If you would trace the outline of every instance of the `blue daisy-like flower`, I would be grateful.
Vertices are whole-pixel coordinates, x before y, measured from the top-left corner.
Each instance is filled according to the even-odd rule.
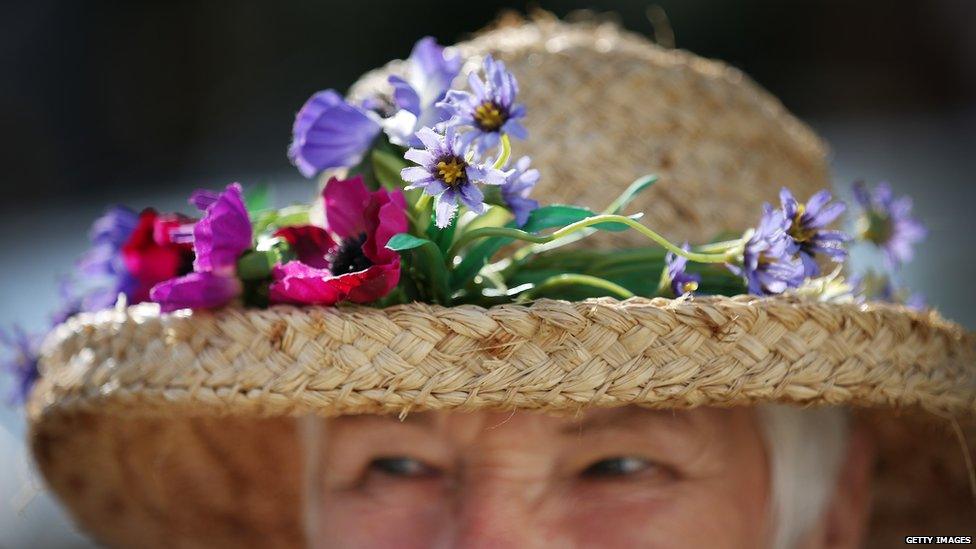
[[[540,179],[540,172],[536,169],[530,167],[531,163],[530,157],[526,156],[519,159],[514,165],[506,181],[501,187],[501,195],[505,204],[514,215],[516,224],[520,227],[524,226],[528,219],[531,212],[539,208],[539,202],[528,197]]]
[[[11,331],[0,330],[0,347],[6,348],[7,352],[6,356],[0,363],[0,370],[11,376],[13,383],[13,391],[10,398],[14,403],[21,404],[25,403],[35,382],[39,376],[38,363],[39,355],[40,337],[28,333],[16,325]]]
[[[925,226],[912,216],[912,199],[907,196],[895,197],[889,184],[881,182],[872,191],[862,182],[856,182],[853,187],[854,196],[862,210],[858,225],[858,230],[861,238],[878,246],[884,253],[885,261],[889,268],[896,268],[912,260],[914,253],[914,245],[925,238],[927,232]]]
[[[688,261],[687,257],[680,256],[670,251],[665,257],[666,274],[668,283],[672,293],[675,297],[695,292],[698,288],[701,281],[701,275],[687,272],[686,268]],[[681,248],[687,251],[690,248],[686,242]]]
[[[763,213],[758,227],[754,230],[744,246],[742,267],[730,266],[732,271],[744,277],[749,293],[757,295],[769,295],[780,294],[789,289],[799,287],[806,278],[805,271],[802,261],[794,251],[794,241],[787,232],[791,224],[782,211],[765,204]]]
[[[401,178],[410,184],[405,189],[423,189],[425,194],[435,197],[435,224],[442,228],[448,226],[457,211],[459,201],[478,214],[485,212],[484,196],[477,184],[505,185],[509,174],[484,163],[475,163],[473,157],[466,157],[458,134],[450,127],[443,136],[430,128],[423,128],[415,134],[426,148],[407,150],[405,158],[418,164],[401,170]]]
[[[781,206],[789,225],[787,232],[793,240],[792,252],[799,254],[806,276],[811,277],[820,275],[820,268],[815,259],[816,254],[821,254],[836,262],[843,262],[847,255],[845,245],[851,238],[842,231],[826,229],[845,211],[846,206],[839,202],[832,202],[832,196],[829,191],[823,190],[813,195],[805,204],[797,201],[788,189],[782,188],[780,194]]]
[[[516,138],[525,139],[528,133],[520,121],[525,116],[526,110],[524,105],[516,103],[518,88],[517,80],[505,67],[504,63],[489,55],[484,58],[483,68],[486,77],[483,82],[475,72],[468,75],[468,83],[471,91],[450,90],[443,101],[437,105],[444,107],[451,117],[445,124],[463,132],[461,142],[464,149],[473,146],[479,152],[484,152],[498,145],[502,135],[509,135]]]

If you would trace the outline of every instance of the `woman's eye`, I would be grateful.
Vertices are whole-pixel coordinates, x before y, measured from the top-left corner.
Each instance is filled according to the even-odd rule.
[[[582,471],[581,476],[585,478],[592,478],[597,479],[611,477],[621,477],[641,473],[653,467],[652,463],[643,459],[631,457],[615,457],[598,461],[592,464]]]
[[[418,460],[410,458],[398,456],[386,457],[373,459],[369,466],[370,470],[394,477],[415,478],[429,477],[437,473],[436,469]]]

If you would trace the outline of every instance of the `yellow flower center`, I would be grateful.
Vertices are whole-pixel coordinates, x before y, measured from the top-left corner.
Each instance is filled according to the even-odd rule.
[[[699,287],[698,282],[694,281],[688,281],[683,283],[681,287],[683,293],[690,293],[696,291]]]
[[[805,212],[805,204],[801,203],[797,205],[797,209],[790,226],[788,233],[792,238],[798,242],[806,242],[815,236],[816,230],[808,228],[804,228],[802,224],[802,217]]]
[[[460,184],[466,177],[464,162],[455,157],[448,159],[439,161],[436,166],[438,172],[438,176],[442,181],[448,185],[453,186]]]
[[[505,123],[505,117],[502,111],[494,102],[486,101],[476,107],[474,114],[474,118],[479,127],[483,130],[488,131],[496,131]]]

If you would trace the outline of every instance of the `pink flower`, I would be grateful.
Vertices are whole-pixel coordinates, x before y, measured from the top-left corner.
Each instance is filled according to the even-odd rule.
[[[341,301],[369,303],[388,294],[399,283],[400,259],[397,253],[385,247],[391,236],[407,231],[406,202],[401,192],[381,190],[370,193],[359,176],[348,180],[330,179],[323,192],[328,229],[310,226],[292,227],[280,230],[277,235],[288,240],[299,259],[273,268],[269,299],[273,303],[333,305]]]
[[[185,308],[200,309],[220,307],[232,301],[242,293],[243,285],[236,275],[237,259],[252,246],[252,226],[243,199],[241,186],[236,183],[227,186],[224,192],[196,191],[189,200],[204,212],[203,218],[193,226],[193,246],[196,256],[193,264],[194,272],[184,276],[162,282],[153,287],[150,293],[151,300],[160,304],[162,311],[167,312]]]

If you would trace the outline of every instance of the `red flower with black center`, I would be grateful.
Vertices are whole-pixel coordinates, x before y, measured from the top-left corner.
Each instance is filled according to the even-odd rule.
[[[386,295],[396,287],[400,274],[400,255],[385,247],[392,236],[407,231],[406,202],[401,192],[381,189],[370,193],[359,176],[348,180],[330,179],[323,192],[328,228],[309,225],[283,228],[275,233],[289,242],[298,259],[275,267],[272,272],[273,281],[270,286],[270,301],[274,303],[333,305],[341,301],[369,303]]]
[[[137,226],[121,249],[122,258],[127,270],[138,283],[129,298],[132,303],[148,301],[150,289],[158,283],[186,274],[192,270],[193,254],[191,243],[177,243],[173,241],[172,234],[176,229],[192,222],[189,218],[176,214],[158,214],[154,209],[145,209],[140,214]]]

